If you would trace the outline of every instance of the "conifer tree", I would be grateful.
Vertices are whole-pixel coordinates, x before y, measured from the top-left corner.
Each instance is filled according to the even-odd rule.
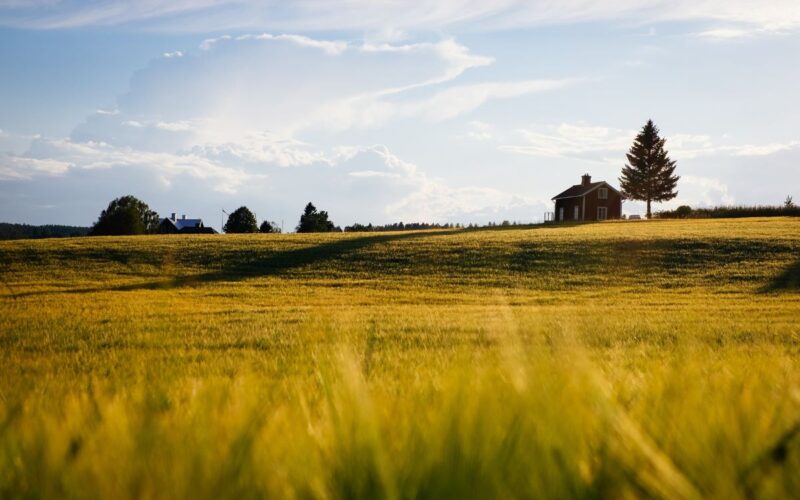
[[[298,225],[296,229],[298,233],[327,232],[331,232],[339,230],[329,219],[328,213],[325,211],[318,211],[316,207],[311,203],[309,202],[305,208]]]
[[[678,193],[676,189],[679,176],[674,175],[676,163],[669,158],[668,153],[664,147],[666,139],[659,137],[659,130],[650,119],[637,136],[627,156],[628,163],[623,167],[622,174],[619,180],[622,191],[625,198],[634,200],[645,201],[647,205],[647,219],[651,218],[651,203],[668,201],[676,197]]]

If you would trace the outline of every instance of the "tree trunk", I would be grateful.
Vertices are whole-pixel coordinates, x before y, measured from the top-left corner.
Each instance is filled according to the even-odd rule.
[[[651,219],[651,201],[649,198],[647,201],[647,206],[646,217],[647,219]]]

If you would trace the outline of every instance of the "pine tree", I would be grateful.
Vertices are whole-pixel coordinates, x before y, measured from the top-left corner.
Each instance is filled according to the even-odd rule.
[[[680,176],[674,175],[676,163],[669,158],[668,153],[664,147],[666,139],[659,137],[659,130],[650,119],[637,136],[627,156],[628,162],[623,168],[622,175],[619,180],[622,191],[625,198],[634,200],[645,201],[647,205],[647,219],[651,218],[651,203],[668,201],[676,197],[678,193],[675,189]]]

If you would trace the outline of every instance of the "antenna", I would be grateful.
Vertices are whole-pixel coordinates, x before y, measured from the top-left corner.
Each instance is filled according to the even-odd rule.
[[[224,210],[226,209],[221,209],[221,218],[220,233],[224,232],[224,215],[230,215]]]

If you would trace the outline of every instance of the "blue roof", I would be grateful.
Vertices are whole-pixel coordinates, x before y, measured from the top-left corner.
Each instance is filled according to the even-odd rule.
[[[160,222],[168,221],[171,223],[179,230],[186,228],[203,227],[202,219],[187,219],[181,218],[173,220],[170,218],[163,218]]]

